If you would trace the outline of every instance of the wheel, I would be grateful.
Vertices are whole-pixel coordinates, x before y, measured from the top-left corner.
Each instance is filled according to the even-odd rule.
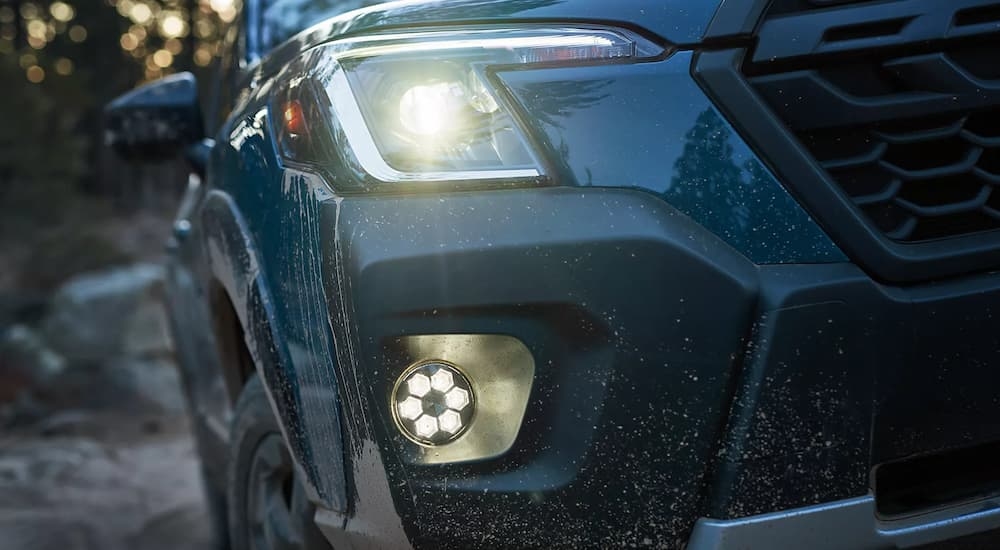
[[[255,376],[246,384],[236,404],[232,428],[228,480],[228,522],[231,547],[238,550],[331,550],[313,520],[314,508],[307,498],[303,487],[295,473],[290,455],[283,439],[260,380]]]

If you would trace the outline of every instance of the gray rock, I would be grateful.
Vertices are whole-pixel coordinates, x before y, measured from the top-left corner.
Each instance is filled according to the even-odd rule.
[[[104,412],[115,411],[130,414],[179,414],[185,412],[185,404],[176,367],[171,360],[159,358],[118,357],[96,364],[86,364],[72,367],[37,392],[40,400],[51,410],[79,409]]]
[[[131,407],[137,410],[167,414],[181,414],[185,412],[185,402],[177,369],[173,362],[159,359],[145,360],[129,359],[114,360],[108,367],[106,371],[110,399],[116,399],[119,404],[130,402]]]
[[[102,427],[100,418],[93,411],[69,409],[55,412],[40,420],[35,427],[35,431],[44,437],[64,437],[85,434],[99,433]]]
[[[44,292],[20,288],[15,290],[0,290],[0,330],[15,324],[36,324],[44,314],[48,303],[48,295]]]
[[[171,353],[172,349],[165,312],[162,304],[164,271],[160,265],[139,264],[132,266],[82,275],[70,280],[57,291],[42,325],[44,337],[51,347],[74,363],[100,362],[123,355],[154,355]]]
[[[87,464],[99,460],[109,460],[108,451],[96,441],[88,438],[80,438],[66,441],[29,440],[9,446],[0,455],[0,488],[7,489],[14,486],[32,483],[42,487],[58,486],[67,476],[72,476],[82,464]],[[45,495],[45,499],[59,499],[59,494]]]
[[[133,312],[124,334],[122,350],[125,355],[132,356],[164,356],[172,353],[173,349],[172,342],[168,328],[169,323],[162,298],[163,294],[162,289],[154,299],[146,299],[140,302]]]
[[[11,518],[0,514],[0,533],[4,533],[3,548],[7,550],[91,550],[99,547],[93,542],[94,537],[87,525],[80,521],[66,521],[58,517],[45,517],[41,515],[26,516],[26,514],[14,514]]]
[[[7,428],[15,428],[34,424],[45,418],[50,412],[48,407],[39,402],[34,393],[26,388],[21,388],[13,400],[0,405],[0,426]]]
[[[25,390],[30,391],[47,383],[63,372],[66,367],[66,360],[58,353],[49,348],[37,332],[24,325],[13,325],[0,335],[0,402],[9,402],[15,399]]]
[[[115,443],[76,437],[45,439],[4,439],[0,444],[0,550],[124,550],[207,549],[211,547],[211,532],[202,495],[197,458],[193,443],[187,435],[144,437]]]

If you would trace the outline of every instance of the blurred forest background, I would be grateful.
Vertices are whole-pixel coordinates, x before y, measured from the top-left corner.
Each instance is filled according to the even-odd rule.
[[[181,71],[192,71],[204,80],[217,62],[217,52],[240,9],[238,0],[0,0],[0,267],[0,313],[21,309],[77,273],[156,257],[160,253],[169,227],[169,219],[187,176],[182,163],[148,167],[132,166],[117,159],[103,146],[101,109],[109,100],[143,82]]]
[[[179,71],[193,71],[202,82],[211,82],[221,44],[231,39],[241,0],[0,0],[0,546],[5,550],[123,550],[208,549],[212,544],[194,444],[190,434],[164,308],[164,251],[177,201],[187,181],[187,167],[180,161],[154,166],[132,166],[115,157],[103,144],[102,107],[115,97],[139,84]]]

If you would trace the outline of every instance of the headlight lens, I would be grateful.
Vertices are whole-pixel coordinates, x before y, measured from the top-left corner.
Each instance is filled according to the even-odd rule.
[[[491,69],[542,63],[592,62],[626,59],[636,56],[636,40],[614,31],[591,29],[537,29],[527,28],[421,32],[373,36],[331,43],[308,52],[304,67],[290,67],[280,112],[288,113],[289,104],[306,113],[307,127],[315,124],[307,113],[325,110],[329,143],[300,143],[306,134],[316,136],[315,128],[281,131],[282,150],[288,160],[324,163],[323,151],[338,150],[341,160],[369,185],[415,182],[489,182],[538,181],[544,172],[498,85],[491,78]],[[301,107],[307,103],[320,103],[320,109]]]
[[[410,179],[415,174],[435,174],[435,179],[460,178],[483,171],[500,170],[531,177],[538,175],[535,162],[513,120],[488,89],[478,71],[465,69],[460,63],[429,63],[405,58],[369,58],[345,60],[343,64],[351,92],[331,93],[338,114],[359,108],[379,156],[387,166],[383,166],[374,157],[368,165],[383,180]],[[365,135],[348,136],[356,151],[364,151],[368,144]]]

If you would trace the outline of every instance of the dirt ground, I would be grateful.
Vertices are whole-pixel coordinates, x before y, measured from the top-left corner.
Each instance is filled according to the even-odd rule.
[[[156,550],[178,549],[209,550],[212,540],[199,477],[195,449],[183,417],[142,416],[108,413],[62,412],[27,430],[5,434],[0,440],[0,549],[9,550]]]

